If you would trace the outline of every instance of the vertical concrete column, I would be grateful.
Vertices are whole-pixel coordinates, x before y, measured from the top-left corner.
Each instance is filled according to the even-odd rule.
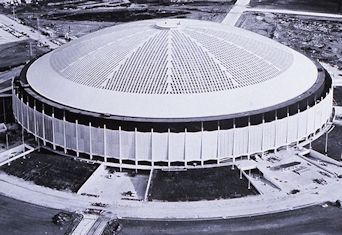
[[[21,100],[20,99],[20,94],[18,94],[18,96],[16,100],[17,102],[16,106],[17,110],[17,117],[16,117],[18,122],[19,122],[20,116],[21,115],[20,112],[20,107],[21,103],[20,105]]]
[[[236,130],[236,126],[235,119],[233,119],[233,143],[232,147],[233,159],[232,169],[234,169],[235,165],[235,151],[236,147],[235,149],[236,141],[236,132],[235,134]]]
[[[43,143],[45,147],[46,144],[46,140],[45,125],[45,114],[44,103],[42,106],[42,124],[43,128],[42,126],[43,130]]]
[[[63,111],[63,141],[64,149],[64,153],[67,153],[66,142],[66,124],[65,111]]]
[[[13,101],[12,103],[12,107],[14,114],[15,120],[17,117],[17,95],[14,93],[12,93],[12,97]],[[12,87],[12,91],[16,91],[13,89]]]
[[[24,104],[23,101],[23,97],[21,97],[21,101],[20,106],[21,104],[21,110],[20,108],[21,112],[20,114],[21,116],[21,121],[22,119],[21,123],[22,135],[23,153],[24,151],[24,147],[25,149],[24,144],[25,144],[24,139],[24,133],[23,118],[23,108]]]
[[[23,109],[24,105],[23,98],[22,96],[20,100],[21,102],[20,101],[21,110],[20,108],[21,112],[20,114],[21,118],[21,124],[23,128],[23,122],[24,124],[23,118],[24,120],[23,115]]]
[[[306,140],[309,140],[309,134],[310,136],[309,129],[309,112],[310,114],[308,99],[307,101],[306,116]]]
[[[328,132],[326,132],[325,135],[325,155],[327,155],[328,149]]]
[[[204,160],[203,153],[203,133],[204,131],[203,122],[201,122],[201,147],[200,152],[201,166],[205,165],[204,164],[204,162],[203,158]]]
[[[135,128],[134,131],[134,146],[135,162],[135,170],[137,173],[138,163],[138,155],[137,140],[137,128]]]
[[[104,124],[103,129],[104,145],[104,162],[107,162],[107,137],[106,124]]]
[[[17,98],[16,96],[16,118],[19,123],[19,119],[20,111],[19,113],[20,105],[20,95],[19,93]]]
[[[289,145],[289,107],[287,107],[287,111],[286,124],[287,124],[286,127],[286,149],[288,149]]]
[[[14,114],[15,120],[17,117],[17,95],[14,93],[12,93],[12,97],[13,101],[12,103],[12,107]],[[16,91],[13,89],[12,87],[12,91]]]
[[[251,170],[249,170],[248,175],[248,189],[251,189],[251,181],[250,180]]]
[[[91,127],[91,122],[89,122],[89,134],[90,148],[90,159],[92,160],[93,159],[92,144],[92,127],[91,129],[92,125]]]
[[[187,128],[185,128],[184,135],[184,164],[187,165],[186,156],[187,155],[186,151],[187,149],[186,145],[187,139]]]
[[[120,171],[122,171],[122,139],[121,126],[119,126],[119,161]]]
[[[52,110],[52,139],[53,149],[56,150],[55,139],[55,126],[54,124],[55,120],[54,111],[54,107]]]
[[[297,139],[296,137],[297,141],[296,139],[297,145],[298,147],[300,137],[299,134],[300,122],[299,124],[300,118],[300,111],[299,106],[298,104],[297,115],[296,113],[297,119],[297,125],[296,123],[297,129]]]
[[[153,146],[154,148],[153,141],[153,131],[154,131],[152,127],[151,130],[151,164],[153,169],[154,165],[154,161]]]
[[[277,110],[275,111],[275,115],[274,126],[275,124],[274,131],[274,152],[278,151],[277,150],[277,131],[278,123]]]
[[[75,122],[76,134],[76,156],[79,157],[79,140],[78,125],[78,121],[76,118]]]
[[[251,149],[250,142],[251,142],[250,137],[250,127],[251,129],[250,120],[250,116],[248,116],[248,137],[247,152],[247,159],[250,160],[250,147]]]
[[[217,152],[216,150],[217,158],[217,164],[219,164],[220,154],[220,128],[221,130],[220,125],[220,123],[218,123],[217,138]]]
[[[169,168],[171,163],[170,154],[170,128],[168,128],[167,141],[167,158],[168,166]]]
[[[15,119],[18,120],[18,106],[19,96],[18,98],[19,94],[17,94],[16,96],[15,94],[13,105],[12,103],[13,107],[13,111],[15,112]]]
[[[324,127],[323,125],[322,127],[323,119],[322,121],[323,117],[323,113],[322,110],[324,106],[324,105],[320,104],[325,100],[323,100],[323,97],[321,97],[321,100],[319,107],[318,107],[320,111],[319,114],[320,112],[320,130],[322,131]]]
[[[316,107],[317,103],[317,99],[315,95],[315,104],[313,108],[314,123],[314,135],[316,135],[316,120],[317,120],[316,116],[316,112],[317,106]]]
[[[37,127],[36,112],[36,102],[34,99],[34,113],[33,111],[34,115],[34,131],[35,139],[37,142]]]
[[[263,113],[262,115],[262,136],[261,143],[261,147],[262,157],[264,154],[264,141],[265,139],[264,134],[265,130],[264,132],[265,126],[265,118]]]
[[[27,121],[26,119],[27,123],[27,130],[30,130],[29,113],[29,103],[27,99],[26,106],[27,106],[26,111],[26,115],[27,115],[26,117]]]
[[[5,135],[6,141],[6,149],[10,148],[9,147],[9,142],[8,135],[7,131]],[[23,143],[24,145],[24,140]]]

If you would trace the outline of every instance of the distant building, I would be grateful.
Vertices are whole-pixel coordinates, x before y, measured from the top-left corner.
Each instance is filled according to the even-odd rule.
[[[140,21],[107,28],[75,40],[47,54],[26,66],[19,77],[13,81],[13,108],[16,119],[28,132],[33,134],[45,145],[72,155],[113,163],[120,167],[141,169],[156,166],[216,165],[228,160],[244,157],[310,141],[321,133],[332,117],[332,89],[331,78],[322,67],[299,53],[272,40],[248,31],[211,22],[181,19]]]
[[[33,2],[30,0],[0,0],[0,4],[8,4],[15,5],[26,4],[30,4]]]

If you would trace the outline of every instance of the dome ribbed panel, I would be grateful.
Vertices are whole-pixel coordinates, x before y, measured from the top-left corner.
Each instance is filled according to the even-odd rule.
[[[171,32],[172,36],[172,85],[173,93],[181,94],[186,93],[186,94],[199,93],[213,92],[231,89],[235,87],[234,86],[231,80],[231,76],[224,71],[219,65],[209,54],[206,49],[201,46],[188,36],[181,31],[176,30]]]
[[[255,40],[250,40],[246,39],[242,36],[218,32],[211,30],[202,31],[192,30],[185,30],[189,35],[203,45],[227,68],[228,72],[232,74],[234,79],[239,85],[241,87],[252,85],[271,79],[279,74],[289,66],[292,62],[290,53],[280,50],[274,50],[274,48]],[[277,56],[281,57],[281,63],[277,63]]]
[[[152,33],[158,31],[149,27],[144,31],[137,27],[131,34],[127,34],[124,30],[119,32],[116,34],[108,34],[101,37],[101,44],[97,38],[97,37],[84,41],[79,44],[74,44],[62,50],[56,50],[51,58],[51,63],[55,70],[62,74],[66,78],[77,83],[89,86],[99,87],[107,78],[125,57],[129,53],[140,43],[146,38],[146,33]]]
[[[111,90],[123,92],[138,93],[146,93],[161,94],[166,92],[167,52],[167,37],[168,31],[164,30],[152,37],[136,50],[129,57],[114,73],[112,78],[108,80],[108,82],[105,88]]]
[[[167,24],[156,25],[155,21],[145,21],[105,29],[70,43],[54,51],[50,59],[51,67],[64,78],[76,83],[95,88],[118,92],[141,94],[194,94],[220,92],[253,85],[264,82],[276,77],[290,67],[293,62],[293,55],[281,46],[269,41],[265,42],[249,32],[244,32],[233,29],[227,30],[220,27],[202,27],[200,23],[174,23],[168,28]]]

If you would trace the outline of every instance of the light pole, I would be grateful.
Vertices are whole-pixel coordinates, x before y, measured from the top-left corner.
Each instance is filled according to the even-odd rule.
[[[328,134],[333,130],[335,126],[333,124],[330,129],[326,132],[325,145],[325,155],[327,155],[328,149]]]
[[[9,147],[9,145],[8,134],[6,130],[6,136],[5,134],[6,142],[6,149],[10,148]]]
[[[14,19],[15,17],[15,7],[13,3],[12,8],[12,15]]]

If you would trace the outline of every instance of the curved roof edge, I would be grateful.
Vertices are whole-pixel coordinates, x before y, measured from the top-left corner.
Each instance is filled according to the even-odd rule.
[[[232,114],[202,117],[178,118],[157,118],[135,117],[131,117],[107,114],[108,113],[102,113],[92,112],[71,107],[61,104],[46,98],[37,93],[29,84],[27,80],[26,74],[29,67],[35,60],[32,60],[24,67],[19,76],[19,80],[21,84],[25,91],[36,99],[53,107],[73,113],[81,115],[93,116],[94,117],[109,119],[119,121],[141,122],[162,123],[160,122],[167,123],[196,122],[215,121],[231,119],[261,114],[284,108],[288,107],[301,101],[313,95],[319,97],[326,86],[331,86],[332,80],[330,76],[320,63],[312,60],[312,62],[316,65],[317,71],[317,77],[315,82],[308,90],[297,96],[287,101],[271,106],[265,108]]]

